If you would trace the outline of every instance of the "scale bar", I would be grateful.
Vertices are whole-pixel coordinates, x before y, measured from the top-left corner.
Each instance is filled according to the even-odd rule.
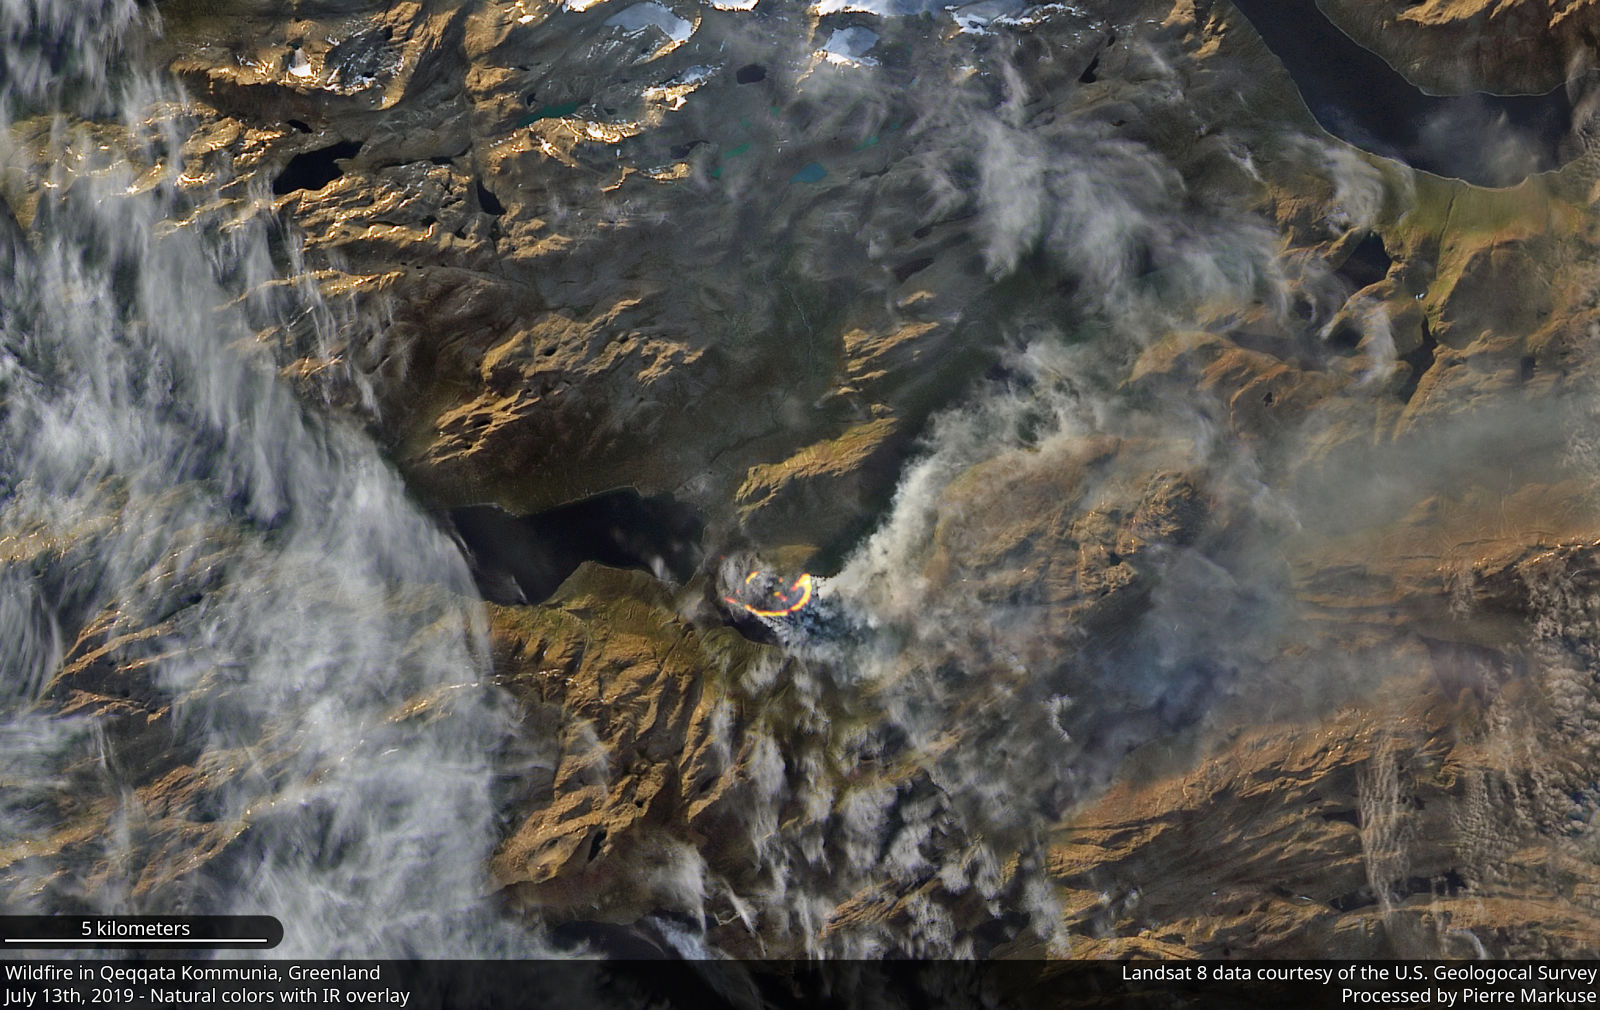
[[[146,949],[272,949],[282,942],[282,925],[275,917],[259,915],[227,916],[130,915],[62,915],[16,916],[0,915],[0,951],[29,947],[38,948],[119,950]]]
[[[102,946],[114,946],[137,943],[154,943],[201,946],[220,946],[236,944],[268,944],[273,942],[266,938],[226,938],[204,939],[166,938],[116,938],[109,941],[95,938],[85,939],[51,938],[47,937],[29,938],[16,938],[6,937],[2,942],[21,944],[47,944],[55,946],[81,945]]]

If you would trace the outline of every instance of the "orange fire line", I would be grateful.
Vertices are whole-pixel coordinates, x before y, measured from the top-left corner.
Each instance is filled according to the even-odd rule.
[[[782,609],[766,610],[751,606],[730,596],[725,598],[727,602],[739,606],[755,616],[768,617],[780,617],[797,612],[808,604],[812,596],[813,580],[809,573],[802,573],[789,589],[790,598],[798,592],[799,598],[794,603]],[[746,587],[761,574],[758,572],[750,572],[745,581]]]

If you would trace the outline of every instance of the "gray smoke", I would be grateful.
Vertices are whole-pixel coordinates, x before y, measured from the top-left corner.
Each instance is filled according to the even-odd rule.
[[[529,942],[487,906],[486,859],[497,839],[495,757],[513,731],[508,704],[488,685],[484,620],[461,556],[407,498],[401,482],[364,435],[345,422],[309,416],[282,382],[255,334],[272,327],[326,328],[334,313],[275,282],[264,197],[236,218],[203,209],[207,195],[179,188],[182,96],[118,63],[116,54],[142,31],[133,1],[92,3],[7,0],[0,12],[6,82],[4,152],[12,199],[31,217],[24,239],[12,238],[0,311],[0,637],[6,801],[0,809],[0,903],[9,911],[272,913],[285,923],[285,956],[489,956],[529,950]]]

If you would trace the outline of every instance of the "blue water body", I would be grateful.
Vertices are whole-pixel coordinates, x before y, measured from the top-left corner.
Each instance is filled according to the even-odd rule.
[[[828,172],[822,165],[816,162],[810,162],[797,171],[790,181],[801,183],[818,183],[827,176]]]
[[[1365,150],[1405,162],[1417,169],[1486,186],[1511,186],[1533,173],[1552,170],[1576,156],[1581,148],[1571,138],[1575,96],[1600,83],[1600,76],[1590,72],[1580,80],[1541,95],[1493,95],[1433,96],[1421,91],[1374,52],[1362,47],[1326,18],[1314,0],[1232,0],[1289,72],[1310,111],[1327,131]]]

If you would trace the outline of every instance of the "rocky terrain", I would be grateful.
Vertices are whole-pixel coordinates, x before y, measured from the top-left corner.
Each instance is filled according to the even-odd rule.
[[[163,1],[143,56],[181,81],[181,228],[239,219],[271,226],[271,271],[238,282],[254,295],[300,291],[324,316],[263,321],[252,341],[309,409],[365,428],[440,525],[457,520],[488,608],[488,661],[517,723],[493,749],[499,817],[488,865],[497,907],[553,947],[767,956],[1595,956],[1600,896],[1600,753],[1596,753],[1600,428],[1595,395],[1599,164],[1576,112],[1563,168],[1490,190],[1370,154],[1323,131],[1252,24],[1225,0],[918,5],[491,0]],[[38,676],[46,708],[103,715],[144,810],[128,893],[153,903],[263,844],[261,820],[207,807],[219,755],[173,746],[171,697],[149,668],[183,614],[64,608],[65,648]],[[1326,2],[1329,17],[1429,90],[1549,90],[1590,54],[1587,5]],[[80,851],[102,887],[125,872],[95,855],[125,809],[112,801],[54,810],[35,845],[0,851],[12,894],[25,867]],[[134,505],[6,528],[6,571],[76,569]],[[26,243],[61,198],[25,157],[49,158],[48,121],[14,121],[2,194]],[[751,571],[816,576],[815,596],[793,614],[756,616],[738,602]],[[404,677],[384,688],[394,724],[439,717],[441,688]],[[413,573],[386,606],[421,615],[463,586]],[[256,533],[219,529],[202,539],[223,558]],[[93,136],[131,146],[140,125],[102,119]],[[504,512],[480,538],[461,519],[470,505]],[[425,634],[395,652],[406,669],[433,654]],[[216,587],[163,584],[156,598],[204,599]],[[306,607],[341,587],[308,579]]]

